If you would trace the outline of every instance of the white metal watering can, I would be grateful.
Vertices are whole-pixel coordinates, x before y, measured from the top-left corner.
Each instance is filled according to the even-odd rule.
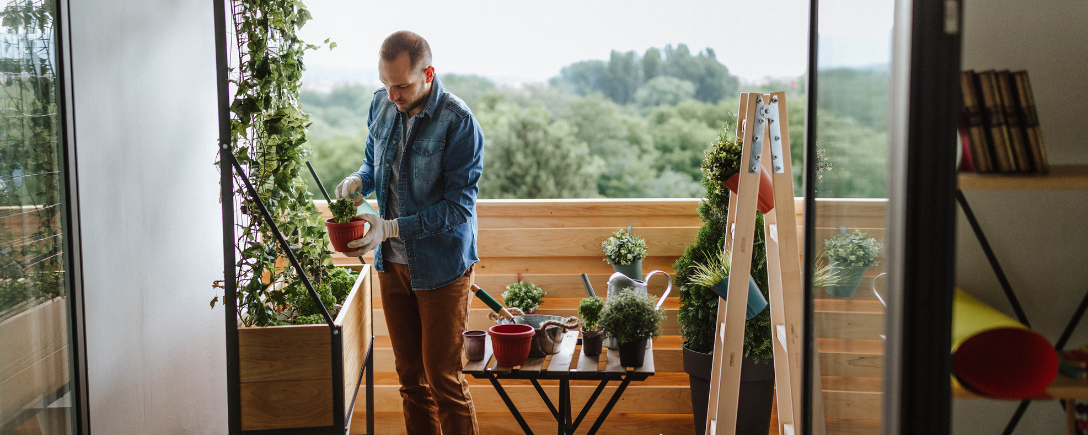
[[[648,295],[647,284],[650,278],[656,274],[663,274],[668,280],[668,284],[666,289],[662,294],[655,308],[660,309],[669,293],[673,285],[673,280],[669,274],[660,270],[654,270],[647,274],[643,280],[639,280],[633,279],[619,272],[613,273],[608,280],[607,297],[610,298],[618,294],[622,291],[633,291],[641,293],[643,295]],[[618,349],[618,343],[614,338],[608,337],[604,340],[605,346],[610,349]]]

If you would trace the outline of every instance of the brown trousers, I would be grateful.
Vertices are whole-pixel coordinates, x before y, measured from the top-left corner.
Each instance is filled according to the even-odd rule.
[[[401,386],[400,390],[407,433],[411,435],[477,435],[479,431],[472,399],[462,369],[463,331],[467,329],[470,298],[474,272],[472,267],[463,276],[452,283],[437,289],[413,291],[408,266],[384,261],[384,273],[378,273],[383,307],[395,358],[395,365]]]

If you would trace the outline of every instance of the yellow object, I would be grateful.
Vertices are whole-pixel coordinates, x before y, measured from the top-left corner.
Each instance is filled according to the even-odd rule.
[[[978,299],[957,288],[954,301],[952,332],[952,352],[954,353],[964,341],[982,332],[993,329],[1006,327],[1027,329],[1023,324],[986,304]]]

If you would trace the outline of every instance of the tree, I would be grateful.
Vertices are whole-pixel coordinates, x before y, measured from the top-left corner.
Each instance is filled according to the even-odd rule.
[[[494,110],[485,111],[478,116],[486,137],[484,169],[480,185],[480,197],[485,198],[583,198],[596,196],[596,178],[603,164],[601,160],[590,155],[588,146],[576,138],[574,128],[564,120],[553,121],[551,114],[540,107],[525,109],[509,104],[501,104]]]
[[[333,190],[338,183],[348,175],[359,170],[364,161],[365,143],[368,131],[365,127],[353,132],[337,132],[330,136],[310,141],[311,151],[307,157],[321,179],[327,193],[334,195]],[[308,188],[315,198],[324,198],[313,179],[306,174],[303,178],[307,180]]]
[[[645,197],[659,175],[653,168],[653,162],[658,154],[654,147],[649,125],[644,119],[626,112],[622,107],[598,94],[592,94],[572,102],[561,116],[576,129],[576,137],[588,145],[590,154],[606,162],[597,181],[597,192],[603,197]]]
[[[669,45],[665,47],[665,59],[662,65],[662,74],[690,81],[696,84],[696,90],[695,97],[701,101],[715,103],[722,99],[731,97],[735,95],[739,86],[738,78],[730,75],[727,67],[719,62],[713,49],[709,48],[695,56],[693,56],[686,44],[680,44],[674,49]]]
[[[689,81],[667,76],[660,76],[652,79],[645,83],[636,93],[635,100],[640,107],[654,107],[662,105],[675,105],[683,101],[694,98],[696,88],[695,84]]]
[[[606,61],[594,60],[577,62],[561,69],[559,77],[551,80],[550,82],[553,86],[560,87],[570,92],[580,95],[585,95],[594,92],[604,92],[604,81],[606,77],[607,69]]]
[[[634,51],[622,53],[612,50],[610,60],[607,64],[607,73],[602,84],[605,95],[618,104],[625,105],[632,101],[640,84],[640,70],[637,60],[637,56]]]
[[[477,110],[481,96],[486,93],[496,91],[496,84],[491,80],[478,75],[471,75],[447,74],[440,75],[441,83],[443,87],[464,101],[473,111]]]
[[[650,47],[646,51],[641,60],[642,72],[642,78],[644,83],[649,81],[661,74],[661,67],[662,59],[660,50],[654,47]]]

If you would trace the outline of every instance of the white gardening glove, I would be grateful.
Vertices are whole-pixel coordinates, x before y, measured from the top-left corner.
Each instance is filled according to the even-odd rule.
[[[385,220],[373,214],[361,214],[356,217],[365,220],[370,224],[370,230],[361,238],[348,242],[347,246],[350,248],[361,248],[355,251],[344,254],[349,257],[358,257],[374,249],[385,240],[391,237],[399,237],[399,225],[396,219],[390,220]]]
[[[366,200],[360,193],[363,184],[361,177],[357,174],[351,174],[342,181],[335,189],[335,194],[337,198],[351,198],[356,208],[358,207]]]

